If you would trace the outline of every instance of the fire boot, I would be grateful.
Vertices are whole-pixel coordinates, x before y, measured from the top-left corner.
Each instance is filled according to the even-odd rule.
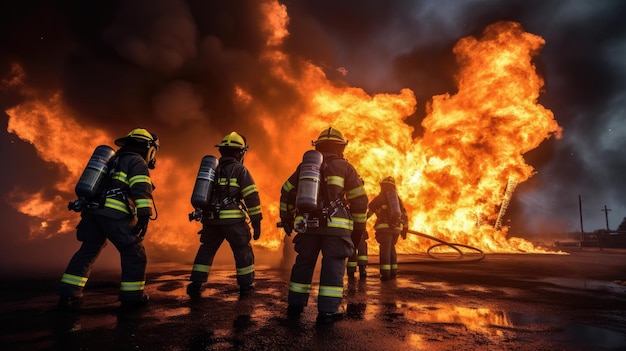
[[[359,268],[360,278],[365,278],[367,277],[366,266],[364,265],[359,265]]]

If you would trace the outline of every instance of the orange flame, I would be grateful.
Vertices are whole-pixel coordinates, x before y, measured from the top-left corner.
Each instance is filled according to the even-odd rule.
[[[332,85],[319,66],[292,58],[279,48],[287,33],[288,17],[284,5],[273,2],[262,7],[266,17],[267,46],[259,58],[276,78],[292,88],[306,104],[287,117],[294,123],[284,126],[261,104],[256,103],[256,96],[240,85],[231,93],[239,108],[251,108],[268,139],[276,142],[251,149],[246,156],[246,164],[254,175],[261,196],[264,218],[263,235],[256,245],[277,251],[284,233],[273,225],[278,219],[278,196],[283,181],[293,170],[319,131],[331,125],[342,131],[349,140],[345,155],[355,166],[365,181],[367,193],[372,197],[377,193],[379,180],[390,174],[396,178],[399,192],[410,215],[411,228],[457,243],[475,246],[485,251],[538,251],[532,244],[522,239],[506,239],[507,226],[497,231],[494,227],[508,179],[513,178],[519,183],[526,181],[535,171],[524,162],[523,155],[554,134],[560,137],[560,129],[549,110],[538,104],[537,99],[544,82],[536,73],[531,61],[544,43],[543,38],[524,32],[519,24],[509,22],[497,23],[488,27],[481,39],[469,37],[460,40],[454,49],[459,61],[458,94],[434,96],[423,123],[424,135],[415,138],[413,127],[404,122],[414,112],[417,104],[412,90],[404,89],[396,94],[377,94],[372,96],[358,88]],[[45,237],[47,223],[57,222],[56,232],[68,233],[78,219],[65,208],[68,201],[73,200],[73,187],[95,146],[110,143],[116,137],[81,125],[62,106],[59,94],[47,100],[33,96],[31,100],[7,111],[9,118],[8,131],[33,144],[41,159],[60,166],[65,175],[53,186],[56,191],[53,199],[15,189],[12,197],[17,210],[34,218],[30,237]],[[155,251],[193,252],[198,245],[195,233],[200,226],[188,223],[186,215],[191,209],[189,201],[198,166],[181,164],[175,157],[159,157],[158,166],[151,174],[157,186],[155,195],[160,218],[150,225],[147,243]],[[411,237],[399,243],[399,251],[407,253],[423,251],[432,244]],[[279,167],[262,161],[268,158],[285,160]],[[286,136],[306,136],[305,142],[289,137],[290,148],[284,145]],[[34,206],[47,200],[56,202],[54,206]],[[370,240],[375,252],[376,242]],[[86,148],[72,148],[78,144]],[[16,79],[2,81],[15,83]]]

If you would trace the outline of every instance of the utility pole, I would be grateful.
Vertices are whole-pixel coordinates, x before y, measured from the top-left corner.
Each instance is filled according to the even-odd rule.
[[[609,228],[608,216],[608,212],[612,210],[610,208],[609,210],[605,204],[604,209],[600,210],[604,212],[605,212],[606,224],[607,233],[610,229]]]
[[[581,195],[578,196],[579,200],[579,204],[580,222],[581,236],[581,240],[585,240],[584,235],[583,223],[582,208],[582,202]]]

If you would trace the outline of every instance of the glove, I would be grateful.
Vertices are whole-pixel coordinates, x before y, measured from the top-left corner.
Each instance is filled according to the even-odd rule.
[[[400,234],[404,241],[407,237],[408,227],[403,227],[403,229],[402,229]]]
[[[281,223],[280,223],[285,232],[287,236],[291,236],[291,232],[292,233],[294,228],[293,223],[293,219],[281,218]]]
[[[133,229],[133,234],[139,237],[139,238],[143,238],[146,234],[149,220],[149,216],[139,216],[136,224],[134,228]]]
[[[261,230],[261,222],[259,221],[255,221],[257,222],[252,222],[253,232],[253,238],[255,241],[259,239],[260,238]]]
[[[366,230],[353,230],[351,234],[351,238],[353,243],[355,247],[357,247],[361,241],[364,235],[365,231]]]

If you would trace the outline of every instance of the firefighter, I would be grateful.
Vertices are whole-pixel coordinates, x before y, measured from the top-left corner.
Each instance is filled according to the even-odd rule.
[[[400,235],[405,239],[408,229],[408,216],[401,200],[397,194],[395,181],[393,177],[386,177],[380,183],[381,192],[369,203],[367,217],[376,214],[376,221],[374,225],[376,241],[380,244],[379,250],[380,268],[380,280],[385,281],[396,278],[398,266],[395,245]]]
[[[296,170],[282,186],[280,201],[280,215],[282,226],[288,236],[295,229],[298,234],[293,238],[294,249],[297,254],[291,273],[288,297],[288,316],[297,318],[308,304],[313,274],[320,251],[322,258],[317,306],[318,312],[316,323],[321,324],[331,323],[343,318],[343,313],[339,311],[343,290],[343,277],[347,258],[353,254],[354,248],[352,236],[361,237],[365,229],[366,216],[368,199],[364,190],[362,180],[353,166],[342,156],[347,143],[340,131],[331,127],[322,131],[317,139],[311,143],[323,158],[320,165],[320,179],[313,184],[319,184],[318,205],[309,213],[302,213],[297,206],[300,195],[298,189],[309,185],[299,178],[305,162],[299,164]]]
[[[142,243],[147,231],[149,219],[156,219],[156,211],[152,194],[154,187],[151,180],[149,169],[154,169],[156,161],[155,155],[159,147],[159,140],[156,135],[143,128],[132,129],[126,136],[115,140],[115,144],[120,147],[117,151],[111,171],[107,173],[100,197],[92,202],[93,206],[89,206],[81,210],[81,219],[77,227],[77,238],[82,244],[70,261],[61,279],[58,290],[60,296],[59,307],[63,309],[79,307],[84,287],[88,280],[93,263],[107,243],[107,239],[113,243],[121,256],[121,283],[119,298],[122,308],[130,308],[144,305],[148,300],[148,296],[144,292],[146,265],[147,261],[145,249]]]
[[[254,180],[250,172],[243,164],[244,156],[248,149],[245,137],[235,132],[231,132],[225,136],[221,142],[216,145],[220,153],[219,164],[216,171],[216,180],[210,200],[211,204],[206,208],[202,209],[202,229],[199,233],[201,243],[196,255],[190,277],[191,282],[187,288],[187,294],[192,298],[199,298],[202,292],[203,284],[207,280],[215,256],[224,239],[229,243],[234,255],[236,270],[236,277],[240,290],[240,296],[245,297],[253,290],[254,274],[254,255],[250,243],[251,235],[248,220],[252,223],[254,241],[260,238],[262,215],[259,196]]]
[[[367,277],[366,269],[368,262],[368,246],[366,241],[369,237],[367,231],[363,231],[362,236],[355,241],[354,244],[356,248],[355,252],[351,255],[348,261],[346,270],[349,278],[354,278],[358,266],[359,273],[359,277],[363,279]]]

